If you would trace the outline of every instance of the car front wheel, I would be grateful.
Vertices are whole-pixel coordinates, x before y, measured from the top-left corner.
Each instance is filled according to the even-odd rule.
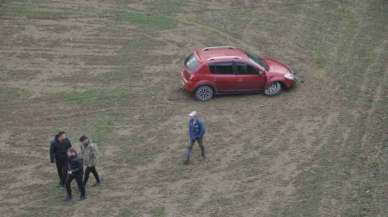
[[[214,94],[213,88],[209,87],[211,86],[203,85],[205,86],[201,86],[196,89],[195,94],[196,99],[200,101],[207,101],[213,98]]]
[[[264,93],[265,95],[270,96],[274,96],[280,94],[280,93],[282,90],[282,86],[280,82],[274,82],[269,85],[269,86],[265,88]]]

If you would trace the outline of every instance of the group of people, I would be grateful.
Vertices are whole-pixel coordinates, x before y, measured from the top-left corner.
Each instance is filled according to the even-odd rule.
[[[97,153],[97,149],[96,144],[90,142],[89,138],[85,135],[81,136],[79,140],[81,144],[81,151],[79,154],[72,146],[70,140],[66,137],[66,133],[63,131],[61,131],[56,134],[54,138],[50,144],[50,159],[51,163],[55,162],[59,179],[59,187],[66,188],[66,194],[65,201],[72,201],[72,196],[71,183],[75,178],[80,194],[80,200],[86,199],[86,192],[85,187],[88,181],[90,173],[94,173],[93,174],[96,180],[96,185],[100,185],[101,181],[96,169]],[[84,171],[84,165],[86,168]]]
[[[72,146],[70,140],[66,137],[66,133],[63,131],[59,131],[50,144],[50,159],[51,163],[55,162],[59,179],[59,186],[66,189],[66,194],[65,201],[71,201],[72,199],[71,183],[75,178],[80,194],[80,200],[86,199],[86,192],[85,188],[90,174],[92,172],[96,180],[96,185],[100,185],[101,181],[96,168],[97,152],[97,148],[96,144],[90,142],[89,138],[85,135],[81,136],[79,140],[81,144],[81,151],[79,154]],[[186,151],[186,158],[183,164],[189,164],[194,144],[197,142],[201,150],[202,159],[206,159],[205,150],[203,143],[203,138],[205,134],[205,127],[203,121],[198,116],[197,112],[194,111],[189,114],[189,145]],[[86,168],[84,171],[84,165]]]

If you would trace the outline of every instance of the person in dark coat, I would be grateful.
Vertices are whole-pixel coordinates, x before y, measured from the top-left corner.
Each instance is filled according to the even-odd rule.
[[[72,146],[70,141],[66,136],[65,132],[64,131],[60,131],[54,138],[51,142],[50,145],[50,162],[52,163],[56,163],[57,172],[60,180],[59,182],[59,186],[63,187],[66,177],[67,154],[67,150]]]
[[[71,182],[75,179],[80,193],[80,200],[82,200],[86,199],[86,196],[85,187],[83,184],[83,164],[82,160],[78,155],[76,150],[72,148],[70,148],[67,152],[68,159],[67,174],[66,182],[65,183],[67,195],[64,201],[68,201],[72,200]]]
[[[188,164],[190,162],[190,158],[192,154],[193,145],[197,142],[201,150],[201,155],[204,160],[206,158],[204,145],[203,144],[203,138],[205,134],[205,127],[202,121],[198,118],[197,113],[198,112],[194,111],[189,114],[190,119],[189,120],[189,129],[190,143],[186,154],[187,158],[186,159],[185,164]]]

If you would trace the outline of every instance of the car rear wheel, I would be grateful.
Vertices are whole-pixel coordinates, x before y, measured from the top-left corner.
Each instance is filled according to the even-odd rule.
[[[273,82],[272,84],[265,88],[264,93],[265,95],[270,96],[274,96],[280,94],[280,93],[282,90],[282,84],[279,82]]]
[[[212,87],[205,85],[203,86],[201,86],[196,89],[195,94],[196,99],[200,101],[207,101],[213,98],[214,94],[214,91]]]

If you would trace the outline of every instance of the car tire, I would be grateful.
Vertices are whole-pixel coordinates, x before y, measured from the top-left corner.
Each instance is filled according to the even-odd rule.
[[[213,98],[214,94],[214,92],[213,88],[207,85],[203,85],[203,86],[198,87],[195,92],[195,98],[200,101],[207,101]]]
[[[279,82],[277,81],[270,84],[270,85],[265,88],[264,93],[265,95],[270,96],[274,96],[280,94],[282,90],[282,84]]]

